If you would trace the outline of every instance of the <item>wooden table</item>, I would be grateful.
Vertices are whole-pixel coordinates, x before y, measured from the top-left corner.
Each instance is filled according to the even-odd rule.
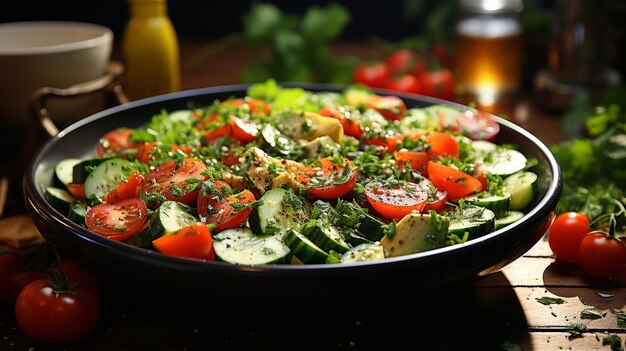
[[[152,296],[133,296],[106,285],[103,294],[104,312],[97,330],[87,339],[72,345],[50,346],[31,341],[18,330],[9,306],[0,307],[0,350],[318,350],[396,350],[400,349],[449,350],[610,350],[601,344],[605,335],[616,334],[626,341],[626,328],[618,327],[615,312],[626,308],[626,281],[622,278],[613,282],[588,281],[578,267],[556,263],[546,241],[541,240],[535,247],[500,272],[470,284],[450,287],[424,295],[409,295],[400,291],[391,291],[385,296],[374,296],[367,305],[350,306],[350,297],[342,297],[341,302],[326,308],[309,308],[306,300],[298,304],[269,306],[251,297],[244,308],[225,307],[221,302],[229,299],[218,292],[197,306],[185,299],[160,301],[158,291]],[[238,83],[240,69],[245,64],[246,50],[241,48],[226,48],[215,52],[203,43],[186,43],[182,46],[183,88],[190,89],[213,85]],[[495,107],[494,113],[502,115],[526,128],[549,145],[561,140],[558,115],[546,113],[535,105],[531,95],[521,94],[506,103]],[[580,312],[590,306],[606,313],[604,318],[593,320],[581,319]],[[570,338],[571,323],[583,322],[589,330],[578,337]],[[544,297],[562,298],[563,304],[543,305],[536,300]],[[364,50],[361,46],[347,44],[335,50],[342,52]],[[340,295],[340,286],[334,290]]]

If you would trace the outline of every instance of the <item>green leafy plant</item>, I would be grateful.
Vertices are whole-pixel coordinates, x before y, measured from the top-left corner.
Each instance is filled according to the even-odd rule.
[[[243,38],[251,47],[260,51],[269,50],[268,54],[254,59],[248,64],[244,73],[243,80],[247,82],[263,81],[271,78],[277,81],[302,82],[322,82],[342,84],[350,82],[352,78],[352,72],[357,62],[356,58],[348,57],[334,57],[329,53],[328,44],[341,36],[345,27],[351,20],[351,14],[341,4],[331,3],[323,7],[315,5],[308,8],[302,17],[296,15],[284,13],[275,5],[266,3],[255,3],[243,17]]]

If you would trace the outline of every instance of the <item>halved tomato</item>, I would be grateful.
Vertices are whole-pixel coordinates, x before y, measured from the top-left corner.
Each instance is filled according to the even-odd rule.
[[[336,109],[326,107],[321,109],[318,113],[323,116],[337,118],[341,123],[345,134],[359,139],[364,133],[358,121],[354,119],[350,118],[340,111]]]
[[[198,259],[211,260],[215,260],[215,253],[213,247],[213,241],[211,233],[208,227],[202,223],[195,223],[183,228],[174,233],[164,235],[160,237],[152,242],[156,250],[167,255]]]
[[[84,183],[69,183],[65,185],[67,189],[75,198],[80,200],[85,199],[85,188]]]
[[[373,95],[368,99],[367,106],[368,108],[372,108],[378,111],[382,115],[386,118],[390,120],[399,120],[405,117],[407,108],[403,100],[396,96],[387,96]]]
[[[185,146],[173,145],[166,150],[162,150],[162,142],[155,141],[153,142],[145,142],[140,144],[135,148],[137,149],[136,158],[140,162],[148,164],[152,161],[157,161],[161,158],[160,153],[176,152],[182,152],[187,155],[189,155],[193,152],[192,148]]]
[[[257,139],[258,129],[256,125],[243,119],[231,115],[228,124],[219,127],[204,134],[204,139],[208,141],[225,136],[230,136],[244,143],[248,143]]]
[[[132,132],[132,129],[119,128],[110,131],[100,138],[98,142],[95,147],[95,153],[97,157],[102,157],[108,153],[117,153],[132,147],[132,143],[129,141],[129,137]]]
[[[160,165],[144,177],[140,189],[140,194],[147,196],[156,195],[157,198],[161,198],[178,201],[188,205],[194,204],[198,194],[200,185],[204,179],[203,172],[207,169],[202,161],[196,158],[184,158],[178,163],[173,160],[168,161]],[[156,208],[161,203],[158,201],[148,203],[151,208]]]
[[[430,157],[427,152],[421,151],[406,151],[394,151],[394,158],[398,166],[403,167],[405,163],[409,163],[412,169],[417,171],[424,175],[427,174],[427,167]]]
[[[102,201],[106,203],[112,204],[118,202],[122,200],[131,198],[135,198],[139,196],[139,186],[141,185],[143,178],[139,172],[137,171],[130,175],[127,180],[119,184],[109,192],[102,197]]]
[[[302,173],[298,175],[297,179],[306,189],[309,195],[319,199],[328,200],[336,199],[351,193],[356,183],[358,172],[357,168],[349,159],[335,160],[328,158],[321,158],[306,167]]]
[[[426,136],[426,140],[430,147],[427,153],[432,157],[438,157],[442,156],[454,158],[458,159],[460,154],[460,149],[458,141],[451,135],[443,132],[431,131]]]
[[[266,101],[254,98],[248,97],[243,98],[238,98],[224,101],[222,104],[226,104],[238,108],[242,108],[248,111],[252,114],[259,115],[268,115],[271,109],[270,105]]]
[[[492,119],[488,113],[480,111],[467,110],[455,117],[445,116],[440,116],[440,124],[442,128],[455,132],[458,132],[473,140],[492,140],[500,132],[500,126],[496,121]]]
[[[449,197],[452,199],[456,199],[480,192],[483,189],[480,181],[471,175],[449,166],[430,161],[428,164],[428,172],[429,178],[435,185],[439,189],[447,192]]]
[[[107,204],[103,203],[92,207],[86,212],[85,222],[88,229],[95,233],[106,237],[113,240],[122,241],[139,231],[147,220],[147,208],[145,202],[138,198],[126,199],[113,204]]]
[[[365,195],[368,201],[375,210],[383,216],[389,219],[399,219],[407,215],[413,211],[421,212],[426,205],[428,198],[428,194],[424,187],[412,182],[403,182],[398,184],[392,185],[375,181],[368,183],[365,187]]]
[[[214,232],[240,227],[246,221],[253,209],[252,205],[256,199],[252,192],[247,189],[235,194],[229,184],[219,180],[205,182],[202,187],[197,202],[197,209],[202,221],[207,224],[215,224]]]

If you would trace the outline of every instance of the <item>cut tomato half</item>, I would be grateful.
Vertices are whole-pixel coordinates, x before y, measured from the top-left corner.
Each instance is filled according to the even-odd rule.
[[[457,199],[463,197],[480,192],[482,189],[482,184],[478,179],[466,173],[449,166],[430,161],[428,164],[428,172],[429,178],[435,185],[439,189],[447,192],[448,196],[453,199]]]
[[[240,227],[248,218],[253,209],[252,205],[256,199],[253,193],[249,190],[244,190],[238,193],[233,193],[233,190],[229,184],[219,180],[205,182],[202,187],[197,202],[197,209],[202,221],[207,224],[215,224],[214,232]]]
[[[208,227],[202,223],[195,223],[181,229],[174,233],[164,235],[153,241],[152,243],[156,250],[167,255],[190,258],[209,260],[215,260],[215,253],[213,247],[213,241],[211,233]]]
[[[372,207],[383,216],[389,219],[399,219],[414,211],[421,212],[426,205],[428,198],[428,192],[421,185],[411,182],[405,182],[395,185],[384,184],[378,181],[374,181],[367,184],[365,188],[365,196]]]
[[[304,170],[297,178],[300,183],[304,186],[309,194],[314,197],[319,199],[328,200],[336,199],[351,193],[356,183],[358,173],[358,169],[348,158],[338,162],[329,158],[322,158],[307,166]]]
[[[95,233],[106,237],[113,240],[122,241],[139,231],[147,220],[147,207],[143,200],[136,198],[122,200],[114,204],[99,204],[92,207],[86,212],[85,222],[88,229]]]
[[[196,200],[199,191],[199,187],[204,179],[203,173],[206,169],[204,163],[200,160],[196,158],[183,158],[178,165],[173,159],[160,165],[144,177],[143,181],[140,187],[140,194],[168,200],[174,200],[189,205],[193,204]],[[149,205],[156,208],[161,202],[157,201],[154,203],[150,202]]]

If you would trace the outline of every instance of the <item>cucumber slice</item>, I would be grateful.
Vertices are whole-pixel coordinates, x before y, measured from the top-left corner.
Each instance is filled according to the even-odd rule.
[[[491,195],[487,193],[482,193],[475,195],[463,198],[465,202],[470,204],[482,207],[487,208],[494,212],[496,218],[499,218],[505,216],[509,210],[510,203],[511,199],[511,195],[505,191],[502,195]]]
[[[88,208],[86,201],[76,201],[70,205],[69,209],[68,218],[74,222],[81,225],[85,225],[85,219]]]
[[[507,176],[523,170],[526,166],[527,158],[520,152],[516,150],[501,148],[490,154],[483,160],[489,172],[496,175]]]
[[[134,167],[132,163],[126,160],[119,158],[111,158],[101,163],[89,174],[85,180],[85,197],[90,200],[100,202],[102,197],[107,193],[115,188],[119,184],[125,180],[126,176],[134,171]]]
[[[380,243],[376,242],[377,243],[364,243],[356,246],[352,248],[343,254],[341,258],[341,262],[344,263],[360,262],[380,260],[385,259],[384,251],[383,247]]]
[[[328,256],[328,254],[321,249],[305,236],[299,232],[294,230],[288,230],[283,242],[290,248],[294,256],[302,262],[306,264],[325,263]]]
[[[55,167],[55,181],[58,186],[61,187],[73,182],[73,169],[75,165],[79,164],[83,160],[75,158],[70,158],[59,161]]]
[[[450,218],[449,232],[455,234],[460,237],[464,236],[467,231],[468,234],[468,239],[476,238],[484,235],[493,232],[495,227],[495,216],[494,212],[486,208],[478,206],[467,205],[463,207],[463,210],[457,208],[443,214]]]
[[[80,184],[84,183],[88,176],[97,166],[112,158],[94,158],[83,160],[76,164],[72,169],[72,183]]]
[[[290,228],[296,228],[306,221],[308,217],[303,200],[298,197],[291,189],[275,188],[266,192],[260,197],[261,205],[257,207],[251,214],[249,221],[252,229],[254,233],[267,235],[272,234],[277,234],[282,238]]]
[[[277,236],[269,235],[255,235],[249,228],[238,228],[225,230],[215,235],[213,244],[217,260],[218,259],[232,264],[249,265],[290,263],[292,259],[292,253],[288,246],[283,243]]]
[[[523,212],[517,211],[509,211],[506,216],[504,216],[495,220],[495,230],[497,230],[507,226],[523,218],[524,214]]]
[[[194,208],[176,201],[167,200],[163,202],[155,212],[150,221],[150,229],[153,239],[155,239],[167,233],[174,233],[183,228],[200,221],[195,215],[196,212]]]
[[[422,214],[413,212],[405,216],[397,223],[395,232],[387,235],[379,242],[385,250],[385,257],[393,257],[432,250],[438,248],[445,246],[450,222],[449,218],[435,214]]]
[[[321,220],[318,225],[311,230],[308,234],[312,241],[319,247],[326,252],[335,251],[339,253],[344,253],[350,249],[350,247],[336,227]]]
[[[527,171],[522,171],[511,175],[504,179],[503,185],[511,196],[511,201],[509,207],[510,210],[517,210],[519,211],[524,209],[532,202],[538,191],[537,175],[535,173]]]
[[[50,204],[54,208],[61,213],[66,214],[69,212],[70,205],[76,200],[67,190],[55,187],[46,187],[44,197]]]
[[[273,125],[267,124],[261,129],[261,136],[265,143],[273,149],[279,153],[285,155],[289,155],[294,152],[296,146],[295,142],[291,139],[287,137],[276,128]]]

